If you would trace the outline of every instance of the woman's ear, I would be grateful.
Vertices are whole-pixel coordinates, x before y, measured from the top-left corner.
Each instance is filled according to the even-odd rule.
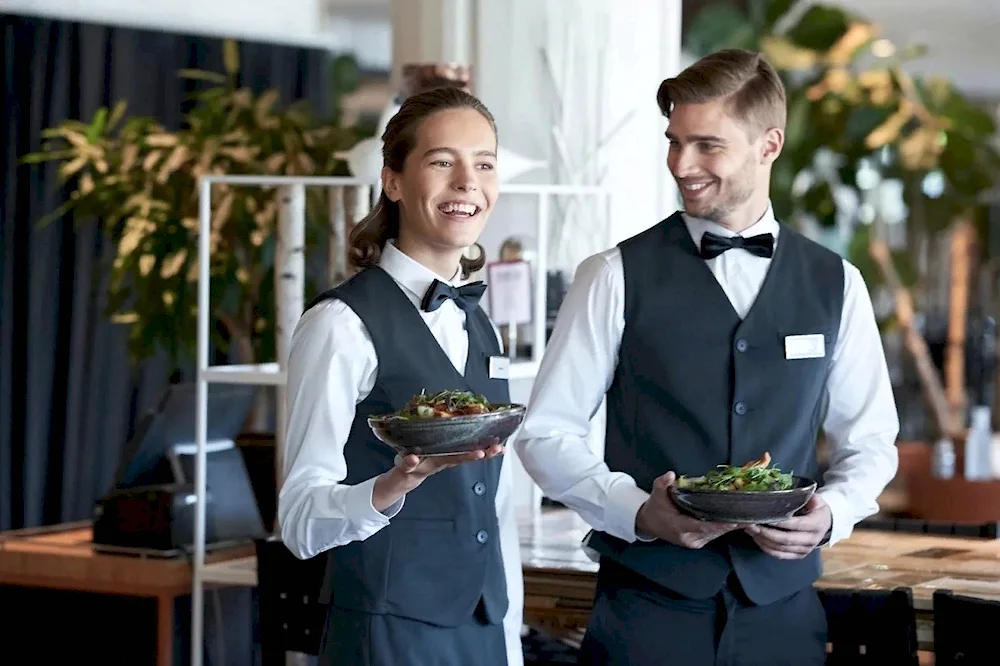
[[[402,196],[399,180],[399,175],[388,167],[382,167],[381,176],[383,190],[390,201],[398,203]]]

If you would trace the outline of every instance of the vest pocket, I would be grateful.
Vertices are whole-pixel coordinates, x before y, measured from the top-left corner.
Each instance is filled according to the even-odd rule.
[[[455,626],[469,621],[482,590],[486,554],[475,539],[475,533],[465,536],[457,530],[456,520],[419,519],[392,520],[391,531],[392,547],[389,560],[388,577],[384,607],[388,613],[442,626]]]

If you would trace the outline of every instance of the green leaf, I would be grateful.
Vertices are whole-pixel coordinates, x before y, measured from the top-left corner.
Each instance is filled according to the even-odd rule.
[[[827,51],[846,33],[852,20],[851,16],[843,10],[832,6],[820,5],[812,5],[803,15],[795,25],[786,32],[786,36],[800,46],[819,51]]]
[[[239,45],[235,40],[229,39],[224,40],[224,67],[228,75],[234,78],[239,74],[240,66],[240,62]]]
[[[70,159],[76,155],[76,151],[72,150],[62,150],[60,151],[51,151],[30,153],[20,158],[19,163],[24,164],[38,164],[52,161],[56,161]]]
[[[953,123],[954,130],[973,137],[991,138],[997,129],[997,124],[993,116],[987,110],[968,104],[960,95],[955,94],[939,112],[943,116],[950,119]]]
[[[107,131],[113,131],[124,117],[127,107],[127,103],[125,100],[121,100],[116,102],[111,112],[107,122]]]
[[[697,57],[701,57],[718,50],[729,48],[738,48],[755,49],[758,42],[757,36],[746,15],[730,5],[724,4],[708,5],[698,13],[688,27],[685,37],[685,49]]]
[[[771,202],[774,213],[776,219],[786,224],[794,226],[796,220],[795,209],[795,202],[790,195],[790,190],[775,188],[772,191]]]
[[[836,215],[837,211],[832,190],[828,182],[823,181],[816,184],[808,190],[802,198],[802,205],[804,209],[817,218],[818,223],[822,226],[829,228],[836,225]]]
[[[973,198],[993,185],[997,173],[989,173],[980,166],[978,155],[981,145],[960,133],[949,132],[947,144],[939,159],[939,164],[947,179],[955,191],[969,198]]]
[[[812,105],[809,99],[803,93],[789,98],[789,105],[786,123],[785,144],[790,147],[797,147],[805,141],[810,131],[810,121]]]
[[[337,93],[346,94],[354,92],[359,88],[362,79],[359,65],[357,59],[349,55],[341,55],[334,58],[331,64],[331,77],[334,89]]]
[[[107,125],[108,115],[108,109],[102,105],[97,111],[92,121],[88,127],[86,133],[87,138],[90,143],[97,143],[98,139],[103,135]]]
[[[846,119],[843,126],[844,140],[848,143],[858,146],[862,151],[867,152],[864,143],[865,138],[876,128],[883,124],[896,110],[895,106],[876,106],[865,103],[848,107],[846,111]]]
[[[181,78],[196,80],[203,80],[223,85],[227,83],[228,81],[226,77],[215,72],[211,72],[194,69],[181,69],[178,73]]]
[[[772,0],[766,4],[766,8],[764,12],[764,22],[763,26],[765,30],[772,31],[780,19],[785,16],[797,2],[797,0]],[[749,3],[756,6],[759,3]]]
[[[40,227],[44,227],[56,220],[60,219],[69,213],[76,207],[77,203],[76,199],[68,199],[50,213],[42,217],[37,224]]]
[[[840,181],[843,185],[857,189],[857,183],[856,179],[857,173],[857,169],[856,164],[849,162],[842,166],[837,170]]]

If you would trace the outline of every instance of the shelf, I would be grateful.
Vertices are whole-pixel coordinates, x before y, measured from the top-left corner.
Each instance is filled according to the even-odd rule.
[[[212,564],[207,564],[202,568],[201,575],[204,583],[224,584],[234,586],[257,587],[257,560],[255,556],[242,558],[227,560]]]
[[[272,385],[277,386],[286,384],[286,373],[280,369],[278,362],[252,365],[234,365],[212,366],[201,372],[201,378],[213,383],[235,384]]]
[[[202,372],[201,376],[207,381],[213,383],[234,384],[273,385],[283,385],[286,380],[286,373],[280,370],[277,363],[268,363],[252,365],[235,365],[213,366]],[[537,375],[539,364],[532,361],[517,361],[510,365],[510,379],[520,379],[533,378]]]

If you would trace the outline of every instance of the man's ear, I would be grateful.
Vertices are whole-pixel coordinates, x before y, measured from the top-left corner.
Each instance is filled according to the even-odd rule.
[[[775,161],[780,154],[784,143],[784,131],[777,128],[770,128],[764,132],[761,138],[760,157],[761,164],[770,165]]]

